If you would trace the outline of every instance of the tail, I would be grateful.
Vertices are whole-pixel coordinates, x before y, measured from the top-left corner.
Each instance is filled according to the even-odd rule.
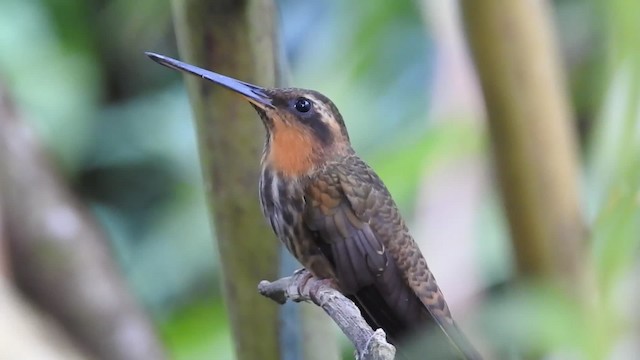
[[[429,324],[428,326],[417,331],[413,335],[401,339],[400,342],[393,342],[396,346],[397,352],[396,358],[404,360],[422,360],[426,359],[435,360],[482,360],[482,356],[478,352],[471,344],[455,324],[448,326],[446,330],[435,324]]]
[[[388,341],[396,347],[396,360],[403,360],[482,360],[481,356],[454,322],[448,318],[439,318],[431,315],[426,307],[422,307],[414,313],[414,323],[410,324],[405,323],[396,317],[392,308],[379,298],[379,293],[370,287],[361,289],[356,296],[348,296],[360,309],[363,316],[373,329],[381,328],[385,331]]]
[[[482,357],[460,329],[451,316],[446,303],[444,303],[444,307],[439,307],[437,312],[432,306],[424,306],[425,311],[424,312],[432,321],[430,328],[427,334],[432,333],[439,333],[448,341],[449,345],[455,352],[458,359],[473,360],[482,360]],[[442,357],[442,359],[449,359],[452,357]]]
[[[462,332],[454,322],[445,328],[442,329],[448,338],[451,343],[459,352],[463,359],[470,360],[482,360],[482,358],[478,351],[473,346]]]

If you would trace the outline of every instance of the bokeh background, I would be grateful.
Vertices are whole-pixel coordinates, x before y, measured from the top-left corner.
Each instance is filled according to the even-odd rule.
[[[400,207],[461,324],[480,343],[533,343],[532,348],[558,349],[560,358],[594,358],[631,359],[638,352],[638,250],[640,231],[640,3],[632,0],[552,0],[552,14],[580,145],[580,190],[596,277],[606,292],[604,309],[593,317],[606,320],[586,330],[570,301],[552,289],[537,285],[505,291],[515,269],[508,229],[493,169],[481,91],[465,41],[457,3],[439,0],[350,2],[335,0],[278,0],[280,34],[292,85],[318,90],[332,98],[345,118],[355,150],[381,175]],[[149,315],[171,359],[232,359],[232,344],[222,296],[216,243],[207,215],[192,116],[181,75],[151,62],[142,52],[152,51],[178,57],[169,1],[1,0],[0,5],[0,85],[43,145],[63,178],[97,218],[131,290]],[[487,326],[495,316],[523,325],[516,332],[500,326]],[[597,345],[599,351],[580,352]],[[344,343],[346,357],[352,353]]]

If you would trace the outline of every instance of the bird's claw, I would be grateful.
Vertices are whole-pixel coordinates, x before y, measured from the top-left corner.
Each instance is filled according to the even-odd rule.
[[[298,276],[303,273],[309,271],[305,268],[302,268],[298,269],[293,272],[293,276]]]

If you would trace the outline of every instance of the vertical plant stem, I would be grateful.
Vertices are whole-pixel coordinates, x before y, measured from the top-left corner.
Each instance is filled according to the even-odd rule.
[[[586,232],[580,207],[579,192],[577,142],[572,125],[573,117],[565,90],[565,78],[560,66],[550,19],[549,2],[534,0],[512,1],[486,0],[463,0],[462,5],[467,35],[481,82],[488,113],[495,162],[510,227],[518,271],[525,276],[551,276],[562,281],[573,292],[582,293],[590,284],[585,243]]]
[[[196,123],[207,199],[215,227],[223,273],[225,298],[230,319],[237,358],[241,360],[266,359],[309,359],[304,354],[308,346],[302,342],[301,322],[308,318],[297,309],[289,308],[282,314],[295,321],[279,321],[279,307],[261,297],[255,288],[261,279],[277,279],[280,267],[279,244],[263,219],[259,205],[257,187],[259,176],[259,163],[265,136],[263,127],[256,113],[248,103],[229,91],[188,76],[187,83]],[[175,25],[181,57],[187,61],[223,74],[263,86],[275,86],[281,83],[279,51],[275,28],[275,6],[272,0],[231,1],[227,0],[173,0]],[[324,350],[316,348],[314,352],[322,354]],[[333,339],[327,339],[326,344],[333,343]],[[286,329],[280,327],[286,323]]]

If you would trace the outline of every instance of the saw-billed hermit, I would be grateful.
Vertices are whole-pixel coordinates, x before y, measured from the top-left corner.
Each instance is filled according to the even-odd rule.
[[[436,281],[389,192],[379,177],[353,150],[343,118],[331,100],[316,91],[293,88],[264,88],[196,67],[162,55],[147,53],[150,58],[163,65],[193,74],[238,93],[254,107],[264,125],[267,134],[261,165],[259,192],[263,213],[277,236],[298,261],[318,279],[333,279],[338,288],[357,305],[372,328],[383,328],[392,343],[401,345],[407,336],[419,330],[434,330],[450,350],[446,358],[476,359],[481,358],[457,327]],[[430,358],[428,348],[421,358]]]

